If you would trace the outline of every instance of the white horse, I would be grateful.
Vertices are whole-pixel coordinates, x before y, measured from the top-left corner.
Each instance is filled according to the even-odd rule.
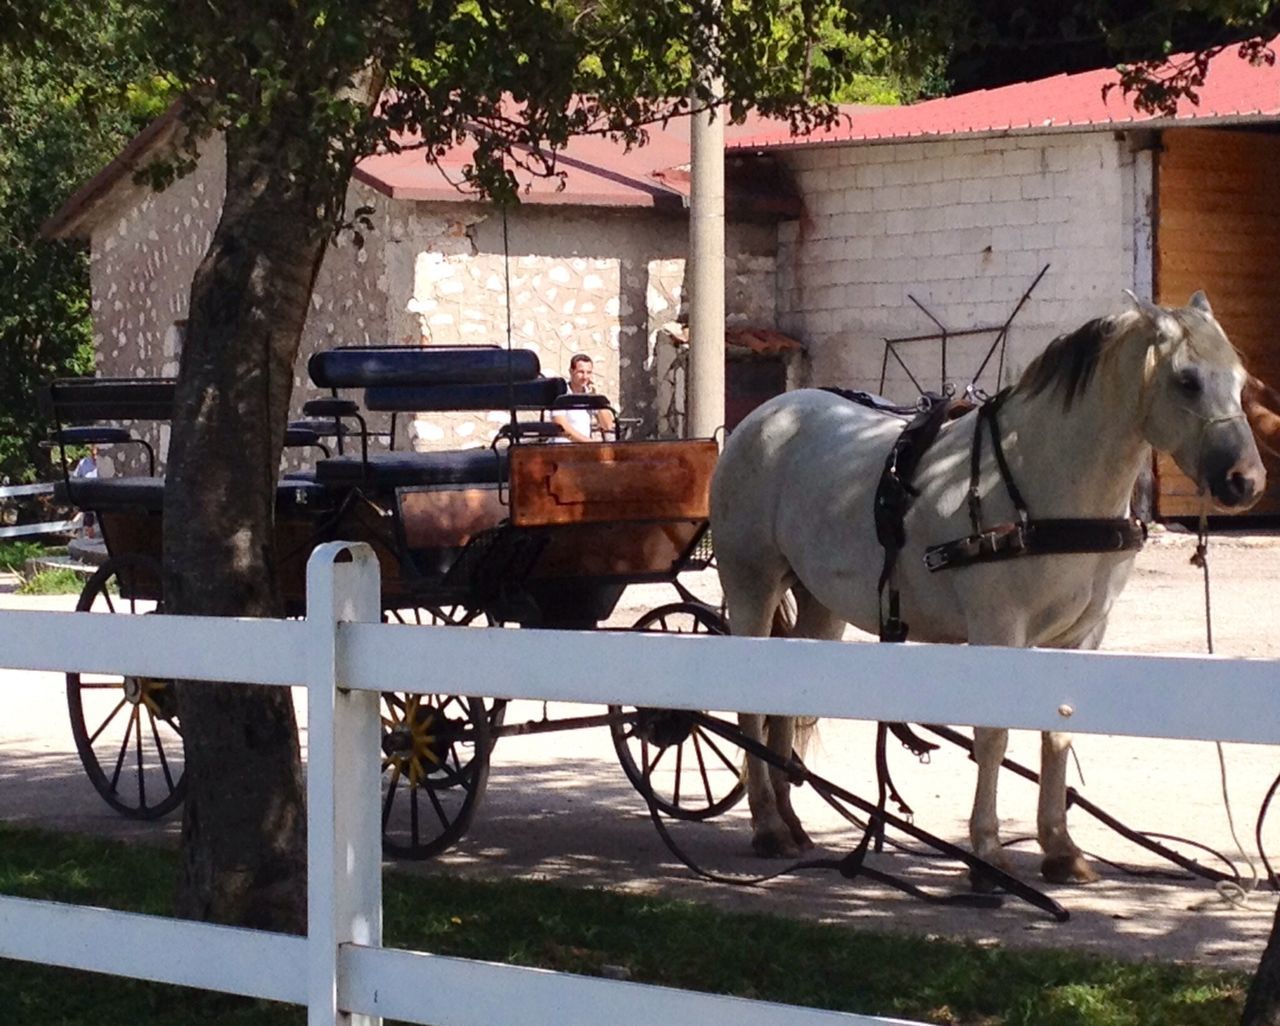
[[[1009,470],[1033,519],[1124,517],[1137,476],[1154,448],[1167,454],[1222,507],[1241,510],[1255,502],[1265,486],[1265,472],[1240,403],[1246,373],[1203,294],[1197,291],[1186,308],[1165,309],[1131,296],[1135,308],[1058,338],[1032,363],[999,406],[999,433]],[[796,598],[796,636],[839,640],[847,623],[876,633],[883,613],[877,586],[884,557],[873,526],[873,499],[888,454],[904,422],[821,389],[786,393],[757,408],[730,436],[716,469],[711,496],[711,530],[733,634],[765,636],[789,588]],[[924,549],[972,534],[967,500],[976,412],[947,423],[921,461],[912,482],[918,492],[905,519],[905,541],[894,576],[912,641],[1093,650],[1102,639],[1109,611],[1130,572],[1135,552],[1044,554],[930,573],[923,560]],[[1070,734],[1044,733],[1038,820],[1043,876],[1054,883],[1097,879],[1066,830],[1065,783]],[[790,805],[787,775],[751,758],[747,772],[754,848],[761,856],[788,856],[812,845]],[[975,729],[978,781],[969,831],[975,854],[1005,869],[996,806],[997,772],[1008,742],[1006,729]],[[984,424],[978,488],[986,527],[1017,519]],[[768,717],[767,745],[784,756],[792,751],[795,725],[781,717]],[[743,714],[742,726],[756,740],[765,740],[765,717]]]

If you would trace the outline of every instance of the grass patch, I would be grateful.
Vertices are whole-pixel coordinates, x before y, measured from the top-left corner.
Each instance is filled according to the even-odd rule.
[[[47,551],[46,547],[38,542],[16,540],[0,541],[0,570],[11,572],[21,571],[28,560],[46,555]]]
[[[74,569],[66,568],[54,568],[40,571],[22,581],[16,590],[18,594],[31,595],[49,595],[80,594],[86,581],[84,575]]]
[[[1073,953],[1021,952],[866,932],[845,927],[720,911],[693,903],[520,881],[498,883],[389,874],[384,879],[385,940],[388,945],[598,976],[605,967],[624,967],[636,981],[959,1026],[1234,1026],[1238,1021],[1248,980],[1240,975],[1181,966],[1133,965]],[[177,1026],[199,1021],[251,1026],[304,1023],[303,1010],[170,987],[0,961],[0,1005],[14,1020],[77,1026]],[[170,850],[0,827],[0,893],[167,914],[178,860]]]

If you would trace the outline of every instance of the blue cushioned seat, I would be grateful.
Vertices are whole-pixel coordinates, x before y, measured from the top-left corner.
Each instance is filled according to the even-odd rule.
[[[41,395],[42,404],[48,414],[61,423],[102,420],[168,420],[172,417],[176,384],[173,378],[75,378],[54,380]]]
[[[370,387],[364,393],[364,407],[371,411],[396,412],[484,411],[515,408],[540,409],[548,407],[567,390],[563,378],[540,378],[532,381],[496,384],[439,385],[408,387]]]
[[[510,351],[493,346],[456,346],[404,347],[384,346],[380,347],[344,347],[315,353],[309,360],[308,369],[311,379],[318,387],[335,389],[383,386],[414,386],[518,382],[535,379],[541,371],[537,353],[523,349]]]
[[[160,477],[127,476],[110,478],[77,478],[55,483],[54,494],[56,501],[68,503],[82,509],[93,511],[114,511],[137,510],[160,513],[163,507],[164,478]],[[334,497],[329,489],[313,480],[287,479],[277,485],[276,507],[278,514],[330,509],[334,506]]]
[[[316,463],[316,478],[319,483],[334,486],[371,485],[385,487],[497,483],[506,478],[506,453],[487,449],[425,453],[395,452],[370,454],[367,463],[358,455],[336,457]]]

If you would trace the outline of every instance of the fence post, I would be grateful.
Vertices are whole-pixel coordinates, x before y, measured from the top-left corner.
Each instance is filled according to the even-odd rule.
[[[316,547],[307,565],[308,695],[307,819],[308,824],[308,1026],[378,1026],[381,1018],[341,1013],[337,1007],[340,945],[348,943],[379,947],[382,941],[379,696],[376,692],[343,690],[338,675],[340,664],[340,622],[378,622],[381,608],[379,567],[368,544],[333,542]]]

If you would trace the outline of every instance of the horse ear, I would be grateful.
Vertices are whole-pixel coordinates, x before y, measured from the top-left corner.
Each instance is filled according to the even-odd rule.
[[[1188,302],[1188,307],[1196,310],[1210,317],[1213,317],[1213,312],[1206,295],[1203,290],[1197,290],[1190,298]]]
[[[1173,336],[1177,329],[1177,322],[1165,309],[1151,302],[1140,297],[1131,290],[1124,289],[1125,294],[1129,297],[1135,309],[1144,315],[1160,335]]]

